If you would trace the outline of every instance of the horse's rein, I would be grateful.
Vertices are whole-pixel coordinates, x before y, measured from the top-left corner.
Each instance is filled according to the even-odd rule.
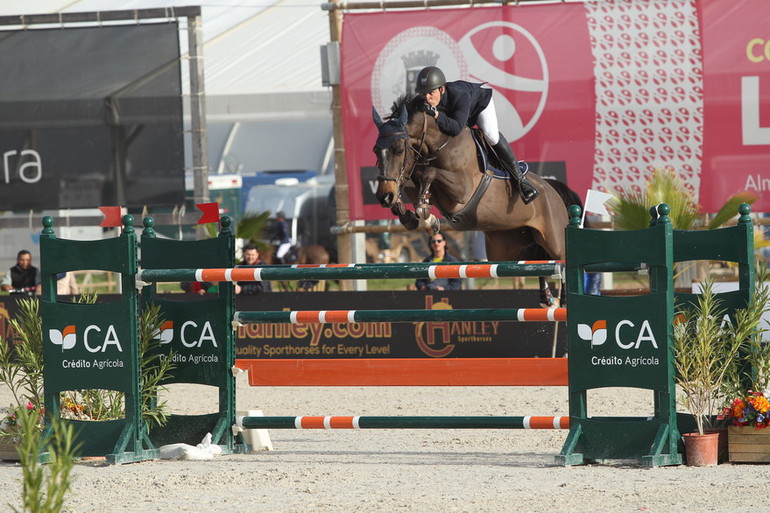
[[[417,155],[415,166],[420,165],[426,165],[437,158],[436,154],[448,145],[452,138],[452,136],[448,134],[445,141],[431,154],[423,156],[419,150],[423,147],[427,133],[427,129],[428,117],[427,113],[423,112],[423,129],[418,149],[412,148],[412,149]],[[430,150],[426,145],[426,150]]]

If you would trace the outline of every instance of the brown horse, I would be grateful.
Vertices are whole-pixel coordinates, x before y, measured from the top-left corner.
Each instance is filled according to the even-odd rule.
[[[332,261],[330,255],[326,248],[320,245],[309,245],[307,246],[292,246],[283,259],[282,263],[289,264],[297,264],[301,265],[308,264],[328,264]],[[325,288],[325,282],[320,282],[317,280],[299,280],[296,285],[287,281],[279,281],[277,285],[278,289],[284,291],[316,291]]]
[[[567,200],[541,177],[530,173],[527,178],[539,191],[539,196],[529,205],[523,204],[511,180],[494,179],[482,168],[474,140],[468,127],[455,137],[441,132],[434,118],[420,111],[424,99],[418,95],[403,95],[395,102],[385,122],[373,108],[373,117],[379,131],[375,151],[379,173],[376,197],[383,207],[390,208],[408,229],[415,229],[420,225],[435,232],[439,223],[430,213],[430,206],[435,206],[449,224],[460,230],[481,230],[485,235],[487,258],[491,261],[532,260],[548,259],[563,260],[565,256],[564,230],[568,222]],[[557,304],[548,288],[545,278],[541,278],[541,303],[550,307]],[[401,199],[405,193],[415,206],[416,214],[405,207]]]

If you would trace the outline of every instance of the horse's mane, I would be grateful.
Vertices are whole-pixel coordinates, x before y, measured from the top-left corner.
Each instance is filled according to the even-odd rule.
[[[408,115],[410,115],[418,110],[420,105],[419,99],[420,101],[423,96],[413,93],[406,93],[399,96],[393,103],[388,118],[397,118],[399,115],[402,108],[406,107]]]

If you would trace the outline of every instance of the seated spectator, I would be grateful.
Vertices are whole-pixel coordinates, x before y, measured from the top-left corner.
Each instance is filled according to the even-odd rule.
[[[426,278],[420,278],[415,281],[415,287],[419,290],[460,290],[462,285],[462,280],[459,278],[440,278],[433,280]],[[442,235],[438,234],[430,238],[431,255],[425,258],[422,262],[457,262],[458,260],[452,255],[446,252],[446,240]]]
[[[251,295],[255,295],[264,292],[271,292],[272,289],[270,281],[256,281],[252,282],[236,282],[235,289],[236,294]],[[239,265],[265,265],[259,258],[259,252],[256,245],[249,243],[244,246],[242,252],[243,258]]]
[[[13,294],[39,295],[41,292],[41,278],[37,268],[31,265],[32,257],[29,251],[22,249],[17,253],[17,262],[3,278],[2,282],[0,282],[0,288]]]

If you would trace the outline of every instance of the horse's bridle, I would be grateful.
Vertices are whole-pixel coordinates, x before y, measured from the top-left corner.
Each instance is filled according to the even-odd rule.
[[[404,157],[402,161],[398,176],[397,178],[386,176],[381,174],[377,176],[377,181],[395,181],[399,191],[399,196],[404,183],[413,176],[412,175],[418,166],[426,166],[433,160],[437,158],[436,154],[444,148],[448,144],[451,139],[449,135],[442,145],[432,154],[423,155],[419,150],[423,147],[427,131],[427,127],[428,117],[427,113],[423,112],[423,128],[419,143],[416,147],[409,145],[409,135],[406,131],[394,132],[389,136],[403,136],[404,142]],[[409,149],[415,154],[412,166],[407,175],[405,176],[407,156]]]

